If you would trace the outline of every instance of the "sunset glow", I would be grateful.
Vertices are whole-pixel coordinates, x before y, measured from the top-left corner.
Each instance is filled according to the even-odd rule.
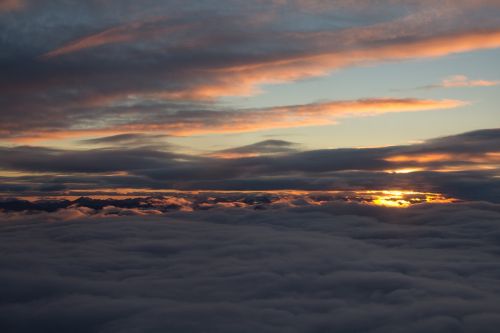
[[[84,0],[0,0],[0,333],[60,332],[65,333],[402,333],[496,333],[500,319],[500,0]]]
[[[407,208],[414,204],[429,203],[435,204],[450,203],[456,202],[456,199],[446,197],[441,194],[435,193],[426,193],[410,191],[397,191],[386,190],[378,192],[374,191],[366,192],[373,195],[373,204],[381,206],[390,207]]]
[[[179,191],[172,190],[156,191],[147,191],[136,189],[129,189],[122,192],[118,192],[111,190],[98,190],[87,193],[67,193],[59,196],[47,197],[36,197],[26,196],[21,199],[34,203],[42,203],[48,200],[53,203],[62,202],[67,200],[75,202],[71,205],[81,205],[80,200],[87,200],[106,203],[101,207],[112,207],[117,203],[129,200],[145,201],[136,208],[146,213],[154,209],[161,209],[174,204],[178,207],[173,210],[189,211],[218,208],[249,209],[274,209],[288,207],[326,206],[339,203],[347,203],[378,206],[393,208],[407,208],[417,204],[450,204],[460,201],[437,193],[397,190],[341,191],[296,191],[292,190],[276,191]],[[2,206],[0,201],[0,211]]]

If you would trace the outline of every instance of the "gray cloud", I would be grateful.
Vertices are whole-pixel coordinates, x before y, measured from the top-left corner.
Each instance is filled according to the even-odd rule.
[[[253,144],[243,146],[239,147],[216,151],[210,154],[213,156],[220,157],[235,158],[240,157],[257,156],[261,155],[290,153],[296,151],[298,144],[282,140],[270,139]]]
[[[61,150],[23,146],[0,149],[4,157],[0,162],[0,167],[7,170],[23,171],[35,173],[49,173],[48,176],[32,176],[6,177],[5,181],[11,185],[4,189],[10,192],[27,186],[36,192],[37,188],[55,189],[59,186],[78,191],[94,189],[125,188],[177,189],[190,190],[204,189],[215,190],[264,190],[283,189],[334,190],[398,188],[440,192],[458,198],[472,200],[483,200],[496,202],[500,200],[498,171],[499,129],[489,129],[429,140],[420,144],[376,148],[348,149],[333,149],[283,152],[279,154],[234,158],[201,157],[148,148],[133,148],[115,147],[86,150]],[[241,153],[277,151],[289,145],[280,141],[236,148],[228,151]],[[421,171],[405,174],[391,173],[391,170],[408,169],[416,168]]]
[[[494,332],[500,320],[498,225],[500,210],[497,205],[475,203],[416,207],[402,210],[343,204],[264,211],[221,210],[176,213],[168,218],[153,216],[106,218],[88,218],[83,214],[71,221],[59,221],[79,213],[69,211],[43,216],[25,216],[16,222],[8,221],[0,226],[1,272],[0,328],[7,332],[53,331],[58,330],[81,332],[153,332],[160,331],[193,332],[328,332],[333,331],[370,333],[393,332]]]
[[[316,1],[230,1],[228,6],[212,1],[187,5],[178,1],[145,1],[139,6],[131,1],[96,1],[82,3],[73,1],[26,1],[23,9],[3,15],[0,24],[0,69],[3,75],[0,79],[1,96],[0,135],[7,137],[59,130],[73,130],[102,128],[116,120],[116,113],[123,112],[122,121],[129,113],[128,107],[131,103],[145,115],[151,110],[146,104],[185,101],[196,104],[201,100],[217,100],[220,96],[250,94],[261,84],[296,80],[325,74],[339,68],[373,62],[443,55],[499,46],[498,6],[490,1],[462,1],[439,4],[432,2],[392,1],[388,9],[379,2],[336,2],[331,5]],[[141,125],[140,120],[136,119],[132,124]]]
[[[148,144],[167,137],[166,135],[156,134],[129,133],[127,134],[122,134],[110,136],[91,139],[82,140],[82,143],[93,144],[129,144],[138,145]]]

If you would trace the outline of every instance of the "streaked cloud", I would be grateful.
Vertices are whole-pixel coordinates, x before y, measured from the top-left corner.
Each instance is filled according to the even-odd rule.
[[[420,87],[420,89],[446,88],[453,88],[474,87],[490,87],[499,85],[500,81],[496,80],[471,79],[464,75],[453,75],[442,80],[441,83]]]
[[[60,188],[87,191],[109,188],[240,189],[312,188],[374,186],[385,182],[407,187],[411,181],[433,187],[454,188],[462,198],[464,190],[457,190],[459,180],[473,175],[471,189],[488,183],[496,172],[498,147],[490,141],[496,132],[482,131],[478,146],[470,134],[413,145],[375,148],[301,151],[292,146],[249,139],[251,135],[238,142],[258,143],[215,152],[194,148],[188,154],[181,154],[162,137],[237,133],[331,125],[349,118],[458,108],[468,102],[437,97],[429,98],[396,98],[353,85],[348,100],[332,100],[332,96],[304,97],[295,102],[268,99],[263,103],[228,102],[223,96],[252,96],[267,88],[266,84],[288,83],[328,75],[345,68],[419,59],[428,59],[466,52],[500,48],[500,23],[497,4],[493,1],[391,1],[389,6],[383,1],[232,1],[230,6],[211,0],[189,4],[176,0],[114,1],[48,2],[42,0],[21,11],[11,11],[6,20],[0,20],[2,54],[0,58],[0,103],[0,128],[3,176],[5,191],[57,192]],[[447,86],[483,86],[493,83],[485,80],[454,77],[445,82]],[[59,148],[16,146],[36,142],[41,145],[57,144]],[[366,78],[376,85],[383,76]],[[475,190],[470,190],[469,197],[482,196]],[[204,156],[193,156],[192,151],[203,151]]]
[[[441,5],[402,1],[394,2],[394,10],[369,11],[381,4],[342,2],[336,3],[349,20],[339,25],[328,24],[329,20],[312,20],[315,16],[332,15],[327,8],[323,12],[283,11],[282,6],[302,6],[288,2],[258,2],[253,9],[242,4],[228,8],[223,16],[217,2],[181,7],[169,1],[139,10],[135,3],[119,4],[109,1],[69,7],[62,3],[50,9],[52,21],[42,19],[45,12],[43,6],[13,14],[32,17],[31,24],[20,28],[16,20],[2,21],[2,29],[13,32],[2,36],[4,55],[0,67],[4,74],[0,79],[3,107],[0,111],[1,136],[23,136],[25,132],[39,133],[65,130],[72,133],[77,129],[96,130],[111,127],[114,120],[126,121],[132,107],[147,118],[149,109],[189,103],[188,109],[207,110],[206,103],[222,117],[227,115],[223,106],[218,104],[221,97],[257,94],[264,84],[289,82],[326,75],[343,68],[394,61],[445,56],[456,53],[498,48],[500,44],[500,23],[487,2],[475,8],[466,2]],[[277,119],[275,110],[270,109],[270,126],[265,126],[251,118],[247,129],[239,122],[233,131],[249,131],[259,127],[266,128],[328,123],[328,119]],[[215,125],[210,128],[203,124],[194,124],[192,133],[226,132],[222,125]],[[120,124],[134,132],[149,125],[138,123],[135,130],[133,124]],[[67,13],[80,18],[77,25],[63,19]],[[189,132],[180,124],[179,129],[169,128],[173,132]],[[103,16],[90,15],[98,9],[102,10]],[[465,81],[477,85],[487,82]],[[121,129],[108,135],[125,133]],[[243,112],[249,118],[250,112]]]
[[[72,129],[41,131],[33,131],[18,134],[13,139],[21,142],[111,133],[118,135],[134,132],[160,132],[170,135],[179,135],[183,136],[204,134],[249,132],[272,129],[327,125],[333,124],[343,118],[349,118],[373,116],[389,113],[452,109],[465,105],[465,102],[456,100],[433,100],[406,98],[401,99],[391,98],[380,98],[376,99],[365,99],[345,101],[335,101],[257,109],[225,110],[186,110],[169,112],[160,107],[149,112],[136,112],[137,107],[131,107],[128,119],[124,123],[123,118],[128,113],[125,107],[121,108],[121,116],[116,119],[102,119],[102,127],[95,126],[80,130],[77,122],[73,120]],[[88,121],[84,117],[82,121]]]
[[[98,47],[104,45],[131,42],[139,40],[157,38],[167,38],[169,33],[176,30],[186,28],[186,26],[170,26],[166,17],[157,17],[150,19],[128,23],[115,27],[110,28],[103,31],[71,42],[61,47],[44,54],[41,58],[51,58],[61,56],[75,52]]]
[[[226,190],[335,190],[378,189],[389,188],[441,193],[459,199],[477,199],[496,202],[500,199],[498,174],[500,163],[499,129],[490,129],[429,140],[418,144],[372,148],[356,148],[309,150],[300,150],[286,141],[266,141],[216,152],[203,156],[175,153],[153,145],[139,148],[122,146],[85,150],[68,150],[21,146],[0,149],[3,158],[0,162],[0,168],[7,171],[21,171],[26,174],[13,175],[5,174],[3,178],[3,192],[15,193],[19,191],[35,195],[45,189],[54,194],[78,191],[83,195],[111,189],[117,191],[121,189]]]
[[[236,158],[253,157],[265,155],[270,155],[288,153],[295,151],[298,144],[282,140],[275,140],[271,139],[248,145],[239,147],[216,151],[208,155],[216,158]]]
[[[499,101],[494,92],[500,84],[492,74],[500,62],[500,0],[140,0],[0,0],[0,332],[156,332],[279,333],[326,332],[359,333],[496,332],[500,324],[500,240],[500,130],[495,107]],[[429,84],[409,96],[401,88]],[[424,89],[492,87],[488,89]]]
[[[457,75],[444,79],[441,84],[444,88],[465,87],[478,87],[495,86],[499,84],[500,84],[500,81],[480,80],[471,80],[466,77],[467,76],[461,75]]]
[[[87,145],[110,146],[114,147],[121,146],[130,148],[133,147],[156,147],[159,149],[163,149],[172,148],[172,145],[168,143],[164,140],[169,136],[161,134],[129,133],[121,134],[109,136],[90,139],[80,140],[79,143],[83,145]]]

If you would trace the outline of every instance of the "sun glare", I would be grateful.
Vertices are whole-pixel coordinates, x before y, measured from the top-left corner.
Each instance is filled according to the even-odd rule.
[[[390,207],[406,208],[414,204],[425,203],[451,203],[456,201],[456,199],[450,198],[438,193],[408,191],[393,190],[385,190],[381,191],[370,191],[364,192],[373,199],[371,200],[372,204],[379,206]]]
[[[87,197],[93,200],[121,200],[137,198],[148,199],[166,198],[173,199],[178,198],[199,203],[208,198],[210,202],[215,201],[219,207],[225,203],[231,203],[230,207],[250,207],[254,204],[245,199],[256,197],[265,198],[266,206],[271,207],[285,206],[294,207],[304,204],[319,206],[328,204],[336,201],[341,202],[356,203],[366,205],[400,208],[406,208],[418,204],[444,204],[457,202],[458,200],[439,193],[427,192],[420,192],[408,190],[341,190],[319,191],[279,190],[263,191],[206,191],[152,190],[126,189],[122,191],[102,190],[91,191],[92,194],[84,192],[68,192],[64,194],[49,197],[27,196],[21,197],[25,200],[33,201],[42,200],[76,200],[82,197]]]

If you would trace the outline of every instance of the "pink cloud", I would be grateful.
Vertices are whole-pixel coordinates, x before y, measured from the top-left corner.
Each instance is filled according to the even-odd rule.
[[[101,32],[80,38],[47,53],[42,56],[42,58],[52,58],[72,53],[105,45],[121,43],[131,42],[146,38],[163,37],[170,32],[186,28],[188,25],[183,25],[175,26],[165,25],[166,22],[164,17],[157,17],[155,18],[133,22],[110,28]]]
[[[1,0],[0,3],[0,13],[3,12],[7,12],[17,10],[24,8],[26,4],[24,0]]]
[[[375,116],[382,114],[402,112],[411,112],[457,108],[467,103],[456,100],[434,100],[405,98],[401,99],[387,98],[379,98],[377,99],[366,99],[339,101],[267,108],[224,111],[210,111],[193,114],[184,111],[172,115],[157,123],[143,123],[139,121],[128,124],[82,130],[76,129],[71,130],[35,131],[24,133],[10,139],[17,142],[28,142],[66,138],[74,138],[97,135],[113,135],[132,132],[138,133],[145,132],[160,132],[172,135],[184,136],[210,134],[250,132],[282,128],[329,125],[334,124],[341,119],[345,118]]]
[[[465,87],[486,87],[499,85],[500,81],[482,80],[472,80],[467,77],[463,75],[456,75],[444,79],[439,86],[444,88]]]

